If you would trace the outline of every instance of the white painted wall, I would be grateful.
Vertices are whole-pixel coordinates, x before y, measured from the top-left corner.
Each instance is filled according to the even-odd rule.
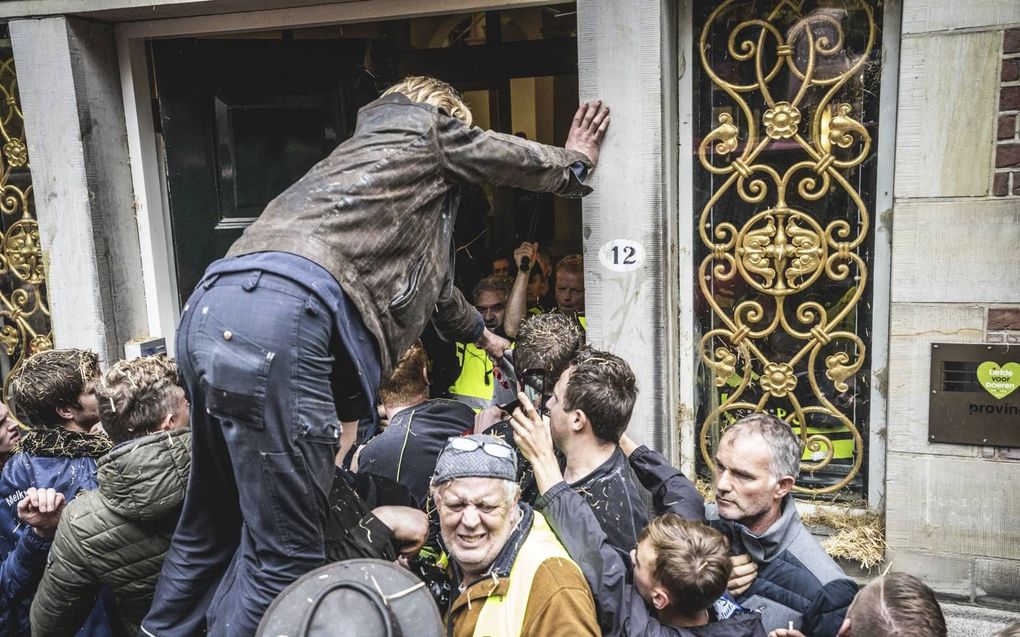
[[[36,20],[15,20],[9,24],[19,82],[41,239],[48,270],[48,287],[55,345],[59,347],[81,347],[96,350],[105,362],[121,357],[123,342],[147,333],[135,222],[123,114],[112,29],[107,26],[59,17]]]
[[[675,417],[678,391],[676,335],[676,290],[677,282],[675,201],[667,196],[668,182],[675,179],[674,170],[663,165],[675,137],[664,114],[674,110],[673,79],[664,73],[664,56],[675,57],[671,39],[660,37],[663,27],[673,25],[667,3],[659,0],[634,0],[626,2],[578,1],[579,92],[582,100],[601,98],[611,106],[611,123],[590,183],[596,191],[583,200],[583,229],[588,341],[622,357],[634,367],[640,392],[628,433],[637,440],[673,455],[678,436]],[[629,239],[644,248],[644,262],[638,269],[624,273],[611,270],[598,260],[601,246],[614,239]]]

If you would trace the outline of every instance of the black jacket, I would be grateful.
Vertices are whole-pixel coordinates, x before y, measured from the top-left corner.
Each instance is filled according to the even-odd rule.
[[[812,637],[835,637],[858,588],[843,572],[801,522],[792,496],[788,495],[782,504],[782,515],[766,532],[755,536],[744,526],[731,521],[718,519],[713,505],[709,507],[709,516],[713,518],[712,525],[729,536],[734,553],[748,553],[759,566],[758,574],[752,585],[737,601],[746,609],[761,612],[765,629],[787,628],[790,622],[803,633]]]
[[[359,454],[356,484],[360,496],[372,507],[384,505],[411,506],[425,510],[428,499],[429,482],[435,470],[436,461],[450,438],[462,435],[473,430],[475,415],[471,408],[457,401],[445,399],[432,399],[402,410],[394,415],[386,429],[368,442]]]
[[[609,637],[766,637],[758,615],[746,613],[698,627],[683,628],[660,623],[633,586],[630,562],[610,545],[595,516],[583,498],[561,481],[540,497],[537,507],[542,511],[572,557],[580,566],[594,594],[603,635]],[[690,482],[660,454],[645,447],[640,447],[631,455],[630,463],[642,484],[651,491],[657,514],[671,512],[688,519],[704,521],[704,501]]]
[[[629,468],[626,456],[618,446],[610,458],[582,479],[569,485],[571,489],[581,495],[588,504],[606,535],[610,544],[626,554],[636,545],[638,535],[647,524],[648,514],[640,493]]]

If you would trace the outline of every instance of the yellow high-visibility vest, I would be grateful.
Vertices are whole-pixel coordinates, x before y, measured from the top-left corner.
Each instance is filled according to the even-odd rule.
[[[563,558],[580,570],[559,541],[540,512],[534,511],[532,526],[526,539],[519,552],[510,572],[508,585],[505,595],[495,595],[487,598],[478,618],[473,637],[518,637],[522,630],[532,585],[536,572],[543,562],[551,558]]]
[[[456,347],[457,357],[461,367],[460,374],[449,389],[453,398],[466,404],[477,412],[491,403],[494,391],[493,364],[485,351],[471,343],[457,342]]]

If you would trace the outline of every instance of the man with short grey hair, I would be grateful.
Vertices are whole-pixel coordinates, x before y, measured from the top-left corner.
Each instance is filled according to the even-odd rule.
[[[478,434],[450,439],[437,461],[430,487],[439,518],[442,538],[450,557],[459,594],[446,611],[447,634],[456,637],[483,635],[494,637],[596,636],[600,634],[592,595],[577,564],[571,559],[541,514],[519,500],[520,491],[516,481],[516,452],[507,443],[493,436]]]
[[[761,612],[763,625],[767,631],[793,628],[813,637],[836,637],[857,588],[801,523],[791,492],[798,474],[803,446],[788,424],[768,414],[754,413],[739,420],[725,430],[715,452],[716,505],[705,508],[712,525],[729,536],[736,563],[746,554],[757,568],[757,576],[748,588],[730,588],[745,609]]]

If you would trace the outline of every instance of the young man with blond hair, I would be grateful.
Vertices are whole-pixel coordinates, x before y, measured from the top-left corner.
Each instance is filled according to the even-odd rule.
[[[179,382],[175,363],[162,355],[117,362],[96,383],[94,389],[106,431],[116,446],[98,461],[98,489],[80,494],[68,506],[57,530],[48,566],[31,607],[32,635],[40,637],[74,636],[104,585],[116,596],[119,617],[125,634],[138,635],[140,621],[148,610],[164,556],[177,523],[189,475],[190,442],[188,404]]]
[[[192,405],[192,475],[182,513],[143,632],[159,637],[207,634],[211,637],[253,635],[266,606],[289,584],[324,560],[323,530],[341,422],[353,422],[374,412],[376,388],[430,320],[446,340],[472,342],[494,357],[501,356],[508,342],[486,329],[480,315],[453,286],[453,223],[463,185],[489,183],[578,197],[591,191],[582,181],[597,162],[600,143],[608,124],[608,109],[598,102],[580,106],[562,149],[471,127],[471,113],[455,89],[434,78],[409,77],[360,110],[354,135],[271,202],[222,259],[212,264],[183,309],[175,348]]]

